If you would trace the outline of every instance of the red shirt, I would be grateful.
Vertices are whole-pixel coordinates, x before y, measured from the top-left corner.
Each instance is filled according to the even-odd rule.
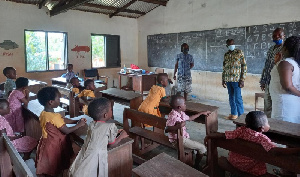
[[[266,168],[266,164],[263,162],[258,161],[254,159],[247,157],[241,155],[233,152],[229,152],[228,161],[235,167],[240,170],[257,176],[265,174],[267,172]],[[233,131],[225,131],[226,140],[227,139],[234,139],[238,138],[242,139],[259,144],[261,144],[266,151],[268,151],[272,148],[276,147],[275,145],[267,136],[253,130],[249,128],[244,127],[240,127]]]

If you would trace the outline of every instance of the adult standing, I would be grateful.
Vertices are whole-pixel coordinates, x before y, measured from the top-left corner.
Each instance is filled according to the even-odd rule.
[[[227,87],[229,96],[229,101],[231,109],[231,113],[226,119],[234,120],[235,119],[239,116],[244,113],[243,101],[242,99],[241,92],[241,88],[245,87],[244,86],[244,83],[247,71],[247,67],[244,55],[242,51],[238,49],[235,48],[234,41],[233,39],[228,39],[226,42],[226,46],[227,46],[229,50],[225,53],[224,58],[223,67],[222,80],[222,84],[225,89],[227,85]]]
[[[264,91],[265,91],[264,100],[264,111],[268,118],[272,117],[271,116],[272,108],[272,101],[271,96],[269,90],[269,86],[271,78],[271,77],[270,73],[273,68],[275,64],[274,59],[275,59],[275,55],[281,51],[283,45],[283,41],[285,37],[284,32],[282,28],[276,28],[273,32],[272,38],[275,43],[275,45],[271,46],[268,51],[267,54],[267,58],[265,62],[265,64],[261,77],[260,82],[260,86],[263,92]]]
[[[299,67],[300,63],[300,37],[293,36],[288,38],[283,45],[279,58],[285,57],[278,62],[277,62],[271,72],[270,92],[272,99],[272,112],[271,117],[273,118],[291,122],[296,123],[300,123],[300,111],[299,107],[300,103],[300,71]]]
[[[193,55],[188,54],[189,48],[188,44],[184,43],[181,46],[181,53],[179,54],[177,54],[175,67],[174,71],[174,75],[173,79],[176,80],[176,73],[178,69],[177,84],[177,94],[181,94],[181,92],[184,92],[184,97],[186,101],[187,99],[188,93],[191,93],[192,91],[191,83],[192,84],[191,70],[194,66],[194,60],[192,56]]]

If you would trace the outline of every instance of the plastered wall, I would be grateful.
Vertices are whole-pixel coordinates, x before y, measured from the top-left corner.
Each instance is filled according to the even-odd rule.
[[[147,58],[147,35],[160,34],[194,31],[208,30],[220,28],[226,28],[273,23],[300,21],[300,12],[298,9],[300,6],[300,0],[287,0],[283,1],[277,0],[170,0],[166,7],[158,7],[146,15],[138,19],[138,36],[139,49],[138,51],[139,65],[143,67],[148,67]],[[193,94],[201,98],[210,99],[228,102],[228,98],[227,89],[224,89],[221,85],[221,73],[214,72],[196,71],[192,71],[193,83]],[[261,75],[248,74],[245,83],[245,87],[242,91],[243,100],[246,105],[254,107],[254,93],[261,91],[258,83]],[[173,76],[173,69],[164,69],[172,78]],[[174,53],[174,64],[170,65],[175,65],[175,59],[176,53]],[[153,70],[156,68],[151,68],[149,69]]]
[[[47,13],[47,9],[39,9],[37,6],[10,2],[0,1],[0,44],[5,40],[11,40],[19,45],[19,48],[11,50],[5,50],[0,47],[0,69],[2,74],[2,69],[7,66],[12,66],[16,68],[18,76],[24,76],[33,79],[45,81],[50,84],[53,77],[57,77],[66,72],[66,71],[27,73],[25,71],[24,36],[24,29],[37,30],[57,31],[68,32],[68,45],[69,63],[74,64],[74,70],[80,72],[80,75],[83,69],[91,67],[91,52],[86,53],[82,52],[78,53],[70,50],[76,46],[74,45],[91,46],[91,33],[100,34],[109,34],[120,35],[121,59],[122,64],[138,63],[138,49],[137,20],[123,17],[116,17],[110,18],[106,15],[71,10],[67,12],[51,17]],[[121,68],[114,68],[112,69],[99,69],[100,74],[109,76],[109,87],[113,86],[111,81],[115,80],[115,85],[117,85],[118,77],[117,72]],[[0,78],[0,82],[6,81],[4,77],[1,73]],[[14,54],[9,56],[3,54],[5,52]],[[76,58],[78,54],[80,58]]]

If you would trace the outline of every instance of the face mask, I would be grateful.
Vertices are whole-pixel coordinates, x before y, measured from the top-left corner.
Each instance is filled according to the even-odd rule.
[[[277,40],[273,40],[273,43],[274,41],[276,45],[281,45],[283,41],[284,40],[281,39]]]
[[[188,48],[184,48],[183,51],[184,53],[188,53],[189,49]]]
[[[235,45],[229,45],[228,48],[231,52],[232,51],[235,49]]]

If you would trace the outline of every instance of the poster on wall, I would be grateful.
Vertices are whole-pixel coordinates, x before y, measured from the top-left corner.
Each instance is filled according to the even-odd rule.
[[[15,49],[19,47],[19,45],[14,42],[10,40],[5,40],[1,43],[0,44],[0,48],[2,48],[7,51],[2,52],[2,56],[13,56],[13,52],[9,51],[6,50]]]
[[[85,58],[86,53],[90,52],[90,47],[88,46],[82,46],[74,45],[76,46],[72,49],[70,50],[76,52],[77,54],[76,53],[76,58]]]

